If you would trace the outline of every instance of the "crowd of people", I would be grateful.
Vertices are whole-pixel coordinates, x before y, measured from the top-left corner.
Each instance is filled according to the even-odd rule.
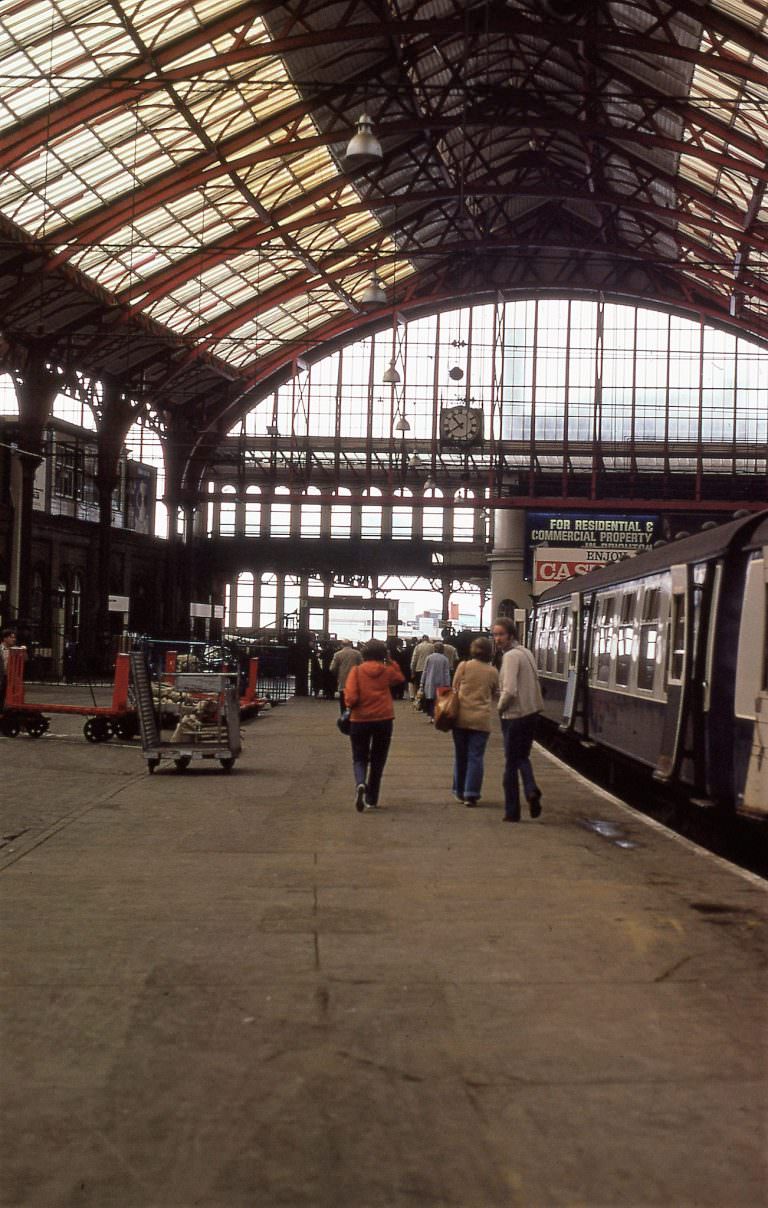
[[[462,657],[454,644],[423,637],[409,649],[407,661],[401,656],[402,649],[378,640],[366,642],[359,651],[347,640],[334,654],[330,665],[338,684],[340,710],[348,717],[357,810],[363,812],[378,809],[381,783],[394,729],[394,699],[407,689],[414,702],[421,704],[432,723],[440,694],[446,692],[455,694],[452,734],[454,747],[453,796],[470,809],[480,800],[484,774],[484,757],[495,713],[499,716],[504,748],[504,822],[521,821],[520,779],[531,818],[538,818],[542,811],[542,794],[536,783],[530,758],[537,717],[543,705],[535,659],[519,639],[515,624],[509,618],[498,618],[492,625],[491,638],[475,637]]]

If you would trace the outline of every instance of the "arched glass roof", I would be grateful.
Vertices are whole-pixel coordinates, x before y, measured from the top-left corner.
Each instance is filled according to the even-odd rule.
[[[21,367],[32,350],[59,364],[111,377],[152,406],[190,410],[197,427],[214,427],[237,399],[327,342],[389,322],[392,313],[436,309],[452,299],[551,291],[634,297],[689,311],[767,337],[768,43],[764,0],[639,0],[631,4],[562,0],[407,0],[374,20],[370,4],[211,0],[172,5],[163,0],[0,0],[0,347],[5,368]],[[362,110],[369,111],[384,151],[381,163],[351,167],[344,150]],[[362,290],[374,269],[382,279],[387,301],[371,309],[361,303]]]
[[[619,498],[691,493],[698,498],[761,498],[768,473],[768,349],[731,332],[663,310],[581,299],[536,298],[449,310],[360,339],[302,369],[244,416],[220,445],[212,463],[219,477],[269,486],[279,481],[304,490],[309,483],[333,489],[341,482],[360,492],[377,483],[388,492],[406,487],[421,490],[428,475],[453,490],[472,485],[493,495],[594,495]],[[466,406],[475,421],[475,435],[460,427],[456,440],[453,413],[463,421]]]

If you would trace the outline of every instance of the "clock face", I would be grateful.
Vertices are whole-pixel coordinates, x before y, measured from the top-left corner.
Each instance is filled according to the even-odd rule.
[[[440,428],[441,438],[446,441],[460,443],[473,443],[482,439],[483,423],[483,411],[479,408],[462,405],[457,407],[443,408],[440,417]]]

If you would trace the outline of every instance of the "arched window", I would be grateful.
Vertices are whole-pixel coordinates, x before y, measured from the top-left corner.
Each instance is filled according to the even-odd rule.
[[[424,492],[423,523],[423,540],[438,541],[443,540],[443,519],[444,511],[442,505],[437,506],[429,505],[429,501],[442,501],[442,491],[437,488],[433,488]]]
[[[453,515],[453,541],[458,542],[472,542],[474,537],[474,530],[475,512],[471,506],[465,507],[454,506]],[[455,494],[455,502],[464,501],[471,502],[474,498],[473,492],[462,488]]]
[[[242,572],[237,579],[237,587],[235,617],[235,627],[249,629],[253,628],[254,588],[254,575],[250,572]]]
[[[321,506],[319,502],[303,502],[301,506],[300,519],[300,537],[305,538],[319,538],[321,534]],[[308,486],[305,492],[305,497],[319,497],[321,493],[317,487]]]
[[[277,616],[277,576],[273,573],[266,573],[261,576],[261,586],[259,620],[259,627],[263,628],[276,625]]]
[[[377,540],[381,538],[382,508],[381,504],[364,504],[361,508],[361,535],[362,539]],[[372,487],[364,492],[364,497],[372,499],[381,497],[381,492],[378,488]]]
[[[289,488],[278,485],[275,489],[275,498],[271,505],[270,528],[270,536],[276,538],[286,538],[291,536],[291,503],[280,499],[290,494]]]
[[[245,536],[260,536],[261,514],[260,491],[259,486],[249,486],[246,491],[245,512]]]
[[[410,540],[413,534],[413,510],[412,503],[404,503],[394,504],[392,508],[392,538],[398,540]],[[407,487],[394,491],[395,496],[405,501],[412,499],[412,493]]]
[[[220,537],[234,537],[236,527],[236,514],[235,487],[226,484],[222,489],[222,497],[220,505],[219,532]]]
[[[331,539],[344,539],[349,538],[351,534],[352,512],[351,505],[343,503],[334,503],[331,508]],[[351,493],[349,489],[340,486],[336,493],[338,497],[349,497]]]

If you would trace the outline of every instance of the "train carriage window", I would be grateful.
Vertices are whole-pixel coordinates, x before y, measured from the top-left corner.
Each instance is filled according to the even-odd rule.
[[[556,666],[556,646],[559,639],[559,632],[561,623],[562,611],[560,608],[552,610],[548,636],[546,656],[546,670],[551,673],[554,673]]]
[[[659,588],[646,588],[644,595],[640,629],[637,682],[638,689],[652,690],[654,686],[658,649],[661,594]]]
[[[592,674],[594,679],[599,683],[609,683],[612,656],[613,636],[614,596],[610,596],[599,599],[593,642]]]
[[[671,649],[669,667],[669,682],[681,682],[683,674],[685,655],[686,613],[686,597],[682,594],[672,596],[672,614],[670,630]]]
[[[550,610],[546,610],[541,614],[537,631],[537,665],[540,670],[545,670],[546,666],[546,654],[548,642],[549,626],[551,615]]]
[[[563,611],[563,616],[558,638],[558,642],[556,660],[556,672],[560,675],[565,675],[567,670],[567,660],[571,642],[571,638],[573,626],[573,614],[570,608],[566,607]]]
[[[617,685],[628,687],[632,662],[632,651],[634,632],[634,620],[636,596],[633,591],[622,596],[618,631],[616,669],[615,681]]]

